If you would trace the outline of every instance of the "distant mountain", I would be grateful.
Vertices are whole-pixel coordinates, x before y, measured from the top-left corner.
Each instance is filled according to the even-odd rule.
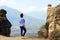
[[[28,15],[32,17],[35,17],[36,19],[45,20],[46,22],[47,13],[43,11],[39,12],[35,11],[25,14]]]
[[[0,9],[5,9],[7,11],[7,18],[9,19],[13,26],[16,26],[18,24],[17,22],[18,22],[18,19],[19,19],[19,15],[21,12],[17,11],[16,9],[10,8],[6,6],[1,6]],[[17,23],[17,24],[16,24]]]
[[[19,25],[20,27],[19,22],[20,14],[21,12],[15,9],[5,6],[1,6],[0,9],[5,9],[7,12],[7,17],[12,24],[11,33],[13,36],[14,34],[13,33],[17,34],[16,33],[18,34],[20,32],[20,28]],[[36,14],[32,13],[34,14],[29,15],[31,14],[24,14],[24,17],[26,21],[26,24],[27,32],[31,32],[29,33],[33,32],[37,32],[42,25],[45,24],[45,20],[39,19],[37,18],[39,14]],[[32,16],[36,15],[36,18]],[[39,15],[39,17],[40,17],[40,16]],[[42,16],[42,18],[43,18],[43,17]]]

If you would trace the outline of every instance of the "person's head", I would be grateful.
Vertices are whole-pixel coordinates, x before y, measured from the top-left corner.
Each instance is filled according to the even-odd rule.
[[[23,14],[22,12],[20,15],[20,16],[22,19],[24,15]]]

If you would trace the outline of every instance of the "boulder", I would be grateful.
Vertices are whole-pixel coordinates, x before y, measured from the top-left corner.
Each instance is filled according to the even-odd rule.
[[[0,12],[0,35],[9,36],[10,36],[11,29],[10,29],[12,25],[11,24],[7,18],[6,15],[7,12],[3,9],[1,9]]]
[[[38,32],[38,37],[42,37],[47,38],[47,31],[45,27],[45,25],[43,25]]]

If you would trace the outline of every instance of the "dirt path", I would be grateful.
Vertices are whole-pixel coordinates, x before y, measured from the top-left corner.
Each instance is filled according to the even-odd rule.
[[[49,40],[47,39],[42,38],[38,38],[32,37],[34,38],[30,37],[8,37],[0,36],[0,40]]]

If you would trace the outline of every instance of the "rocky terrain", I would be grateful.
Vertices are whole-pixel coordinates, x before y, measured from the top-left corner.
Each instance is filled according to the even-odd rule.
[[[51,40],[60,40],[60,30],[59,32],[60,28],[60,4],[55,7],[51,7],[53,6],[50,4],[48,4],[47,15],[47,17],[46,24],[42,26],[38,32],[39,37],[44,37],[45,39],[46,35],[48,39],[49,38]]]

